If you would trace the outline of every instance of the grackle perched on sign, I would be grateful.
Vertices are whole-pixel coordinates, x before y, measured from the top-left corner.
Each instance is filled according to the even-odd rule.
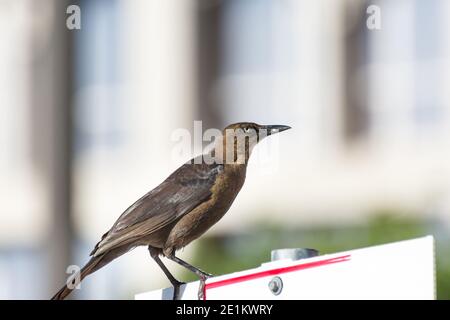
[[[223,217],[230,207],[242,187],[245,180],[247,164],[254,146],[265,137],[291,128],[283,125],[261,125],[244,122],[230,125],[224,129],[222,136],[216,139],[212,150],[187,162],[170,175],[165,181],[138,200],[121,215],[108,232],[104,234],[91,253],[91,258],[81,270],[81,280],[123,254],[138,246],[147,246],[151,256],[165,273],[174,288],[174,299],[178,299],[181,282],[176,280],[159,258],[163,256],[194,272],[200,278],[199,299],[203,299],[205,280],[212,276],[175,256],[176,251],[198,238]],[[51,299],[64,299],[73,289],[66,285]]]

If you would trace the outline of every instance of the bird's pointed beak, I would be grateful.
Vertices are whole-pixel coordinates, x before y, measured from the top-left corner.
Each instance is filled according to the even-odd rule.
[[[290,126],[282,125],[268,125],[263,128],[266,129],[268,134],[269,135],[278,133],[292,128]]]

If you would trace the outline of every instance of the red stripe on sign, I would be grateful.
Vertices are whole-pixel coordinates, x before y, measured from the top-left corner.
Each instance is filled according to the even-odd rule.
[[[351,254],[343,256],[301,264],[285,267],[278,268],[245,275],[239,276],[210,283],[206,283],[204,295],[204,299],[206,299],[206,290],[209,289],[220,287],[260,278],[270,276],[302,270],[317,267],[338,263],[348,261],[350,260]]]

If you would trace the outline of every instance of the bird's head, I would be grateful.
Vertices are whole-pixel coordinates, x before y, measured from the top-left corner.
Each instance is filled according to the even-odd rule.
[[[249,122],[238,122],[240,123],[229,124],[223,131],[224,136],[234,135],[238,137],[243,136],[251,138],[256,138],[258,142],[270,135],[274,134],[290,129],[291,127],[284,125],[260,125],[255,123]]]
[[[247,163],[251,153],[256,144],[264,139],[265,137],[290,129],[290,127],[285,125],[261,125],[250,122],[240,122],[229,125],[222,131],[223,139],[221,145],[224,147],[223,154],[226,159],[226,163],[230,163],[230,161],[234,163]]]

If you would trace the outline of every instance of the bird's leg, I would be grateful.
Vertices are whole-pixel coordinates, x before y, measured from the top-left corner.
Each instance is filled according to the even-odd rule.
[[[168,279],[171,283],[173,287],[174,292],[173,295],[173,300],[178,300],[182,297],[179,296],[180,292],[180,286],[186,283],[182,282],[181,282],[176,279],[170,272],[160,259],[158,254],[153,248],[149,247],[149,251],[151,256],[163,271]]]
[[[205,283],[208,278],[212,277],[212,275],[201,270],[191,265],[179,258],[173,254],[166,257],[186,268],[197,275],[200,279],[200,284],[198,294],[198,299],[203,301],[204,297]]]

